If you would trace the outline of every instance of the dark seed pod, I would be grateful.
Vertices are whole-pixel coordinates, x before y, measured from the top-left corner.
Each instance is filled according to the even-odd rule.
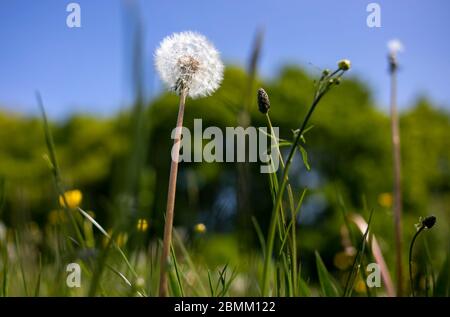
[[[265,114],[269,111],[270,107],[270,101],[268,95],[264,89],[263,88],[259,88],[257,98],[258,96],[258,103],[259,111],[264,114]]]
[[[423,227],[424,226],[428,229],[432,228],[436,222],[436,217],[434,216],[429,216],[422,220]]]

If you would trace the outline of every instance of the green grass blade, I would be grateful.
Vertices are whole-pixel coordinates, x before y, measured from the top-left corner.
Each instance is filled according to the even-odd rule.
[[[352,268],[349,275],[344,289],[343,296],[350,296],[352,292],[354,283],[355,280],[360,267],[363,260],[365,249],[367,238],[369,233],[370,227],[372,220],[373,212],[373,208],[370,213],[369,219],[368,221],[366,230],[363,235],[360,242],[360,246],[358,250],[352,265]]]
[[[192,259],[181,238],[177,231],[178,230],[173,229],[173,232],[174,240],[177,244],[187,265],[189,268],[194,274],[196,279],[197,279],[200,290],[200,292],[204,295],[202,296],[207,296],[207,292],[202,280],[201,279],[196,266],[192,260]]]
[[[42,256],[43,255],[39,254],[39,270],[38,274],[37,281],[34,294],[35,297],[38,297],[40,292],[41,279],[42,271]]]
[[[447,256],[439,273],[436,282],[436,284],[434,296],[448,297],[450,294],[450,251],[449,253],[448,251]]]
[[[263,256],[265,256],[265,241],[264,236],[262,232],[261,228],[258,223],[255,217],[253,215],[252,217],[252,221],[255,228],[255,229],[259,242],[261,246]]]
[[[299,296],[305,297],[309,297],[311,296],[311,292],[308,285],[304,279],[300,277],[299,278]]]
[[[320,284],[323,296],[330,297],[337,297],[339,296],[339,292],[337,287],[330,274],[326,268],[318,252],[316,250],[315,254],[316,262],[316,266]]]
[[[178,264],[175,253],[173,247],[173,245],[171,245],[171,253],[173,264],[174,262],[174,267],[179,290],[180,290],[181,296],[182,297],[184,297],[184,291],[180,275]]]
[[[19,267],[21,274],[25,296],[28,296],[28,288],[25,274],[25,270],[24,270],[22,258],[20,248],[20,243],[19,236],[17,231],[15,231],[15,245],[18,259]]]
[[[299,145],[298,147],[300,151],[302,158],[304,164],[307,170],[310,171],[311,169],[310,165],[308,161],[308,156],[307,152],[304,147]]]
[[[9,257],[8,252],[6,246],[2,248],[3,266],[4,264],[3,272],[2,291],[2,295],[5,297],[9,296],[8,295],[8,287],[9,267]]]
[[[207,271],[208,279],[210,290],[210,295],[211,297],[215,297],[215,295],[213,294],[215,294],[212,281],[210,270],[208,269]]]

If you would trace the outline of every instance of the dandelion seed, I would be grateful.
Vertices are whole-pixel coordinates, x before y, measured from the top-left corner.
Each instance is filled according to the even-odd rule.
[[[63,195],[60,195],[59,200],[60,205],[65,208],[65,201],[67,204],[67,208],[74,209],[80,206],[83,196],[81,191],[76,189],[77,190],[72,190],[64,192],[64,198]]]
[[[155,54],[155,61],[156,67],[163,82],[172,90],[180,95],[182,90],[186,89],[189,97],[196,98],[211,95],[214,91],[218,89],[223,78],[223,71],[224,67],[220,59],[219,53],[215,48],[203,35],[192,32],[184,32],[180,33],[176,33],[163,39]]]

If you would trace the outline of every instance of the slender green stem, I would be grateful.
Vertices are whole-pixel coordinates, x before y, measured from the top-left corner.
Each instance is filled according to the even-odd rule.
[[[292,187],[288,181],[287,185],[288,195],[292,221],[291,231],[292,235],[291,239],[291,257],[292,277],[293,285],[296,285],[297,277],[297,257],[296,234],[296,225],[295,216],[296,218],[294,199]],[[280,163],[283,169],[285,168],[285,164],[279,147],[278,141],[276,138],[273,127],[270,117],[268,113],[266,113],[266,117],[269,128],[271,135],[275,138],[276,147],[280,161]],[[296,296],[296,289],[294,286],[293,291],[293,295]]]
[[[423,224],[417,231],[413,237],[413,238],[410,245],[409,252],[409,273],[411,290],[412,296],[415,297],[415,293],[413,277],[412,268],[412,257],[413,247],[416,240],[418,236],[425,228],[425,227]]]
[[[63,208],[71,223],[74,231],[81,246],[85,246],[84,240],[80,230],[70,209],[68,206],[67,201],[64,190],[61,176],[56,155],[53,137],[50,131],[49,125],[42,98],[40,94],[36,92],[36,96],[42,115],[44,124],[45,136],[46,143],[48,150],[49,154],[50,162],[52,166],[52,172],[54,179],[56,188],[60,197],[62,197],[63,203],[64,204]]]
[[[269,230],[267,243],[266,250],[266,255],[264,263],[262,285],[262,295],[265,296],[267,295],[268,282],[268,274],[270,262],[272,256],[277,220],[277,212],[281,205],[282,199],[287,182],[289,169],[292,162],[295,151],[309,120],[317,105],[321,99],[328,90],[329,86],[327,85],[314,99],[312,104],[308,112],[305,117],[293,144],[291,147],[286,163],[282,178],[281,186],[277,195],[275,203],[273,207]]]

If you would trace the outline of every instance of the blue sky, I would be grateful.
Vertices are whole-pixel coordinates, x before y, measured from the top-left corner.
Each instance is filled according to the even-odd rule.
[[[285,63],[297,63],[313,71],[317,68],[333,67],[339,58],[350,58],[353,64],[352,73],[366,81],[373,91],[375,100],[385,110],[389,95],[386,59],[386,42],[394,37],[404,42],[405,52],[399,56],[402,69],[399,78],[399,98],[401,106],[408,106],[418,95],[426,95],[440,106],[450,109],[450,91],[447,77],[450,72],[450,44],[448,32],[450,28],[450,0],[380,0],[376,1],[354,0],[337,1],[331,0],[279,0],[221,0],[169,1],[137,0],[145,27],[145,61],[146,93],[149,97],[159,92],[161,87],[153,69],[153,51],[164,36],[177,31],[194,30],[205,34],[221,52],[226,63],[246,65],[255,31],[264,26],[265,36],[260,71],[263,77],[271,78]],[[131,93],[129,76],[130,62],[130,37],[125,17],[125,0],[80,0],[76,1],[54,0],[1,0],[0,5],[0,107],[26,113],[36,113],[35,90],[41,91],[50,115],[55,118],[63,118],[75,111],[109,115],[129,105]],[[66,26],[66,5],[75,1],[81,5],[81,29],[71,29]],[[366,5],[375,1],[381,5],[381,28],[369,28],[366,24]]]

